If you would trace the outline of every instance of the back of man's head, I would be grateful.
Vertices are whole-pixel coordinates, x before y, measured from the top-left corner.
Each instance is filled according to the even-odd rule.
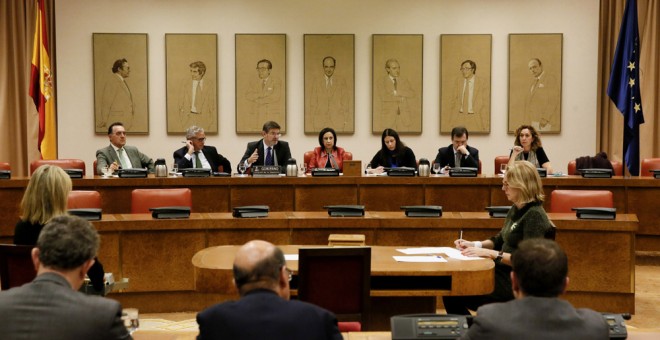
[[[550,240],[539,238],[525,240],[520,243],[517,250],[513,254],[511,260],[516,282],[524,295],[540,297],[557,297],[565,290],[568,267],[568,263],[566,254],[556,242]]]
[[[89,221],[75,216],[60,216],[52,219],[42,230],[39,236],[36,247],[39,249],[39,261],[44,267],[60,271],[67,271],[79,267],[89,260],[96,256],[99,246],[99,235]]]
[[[282,250],[265,241],[255,240],[247,243],[240,248],[236,255],[233,266],[234,280],[241,296],[254,289],[269,289],[279,293],[280,272],[285,265],[285,260]]]

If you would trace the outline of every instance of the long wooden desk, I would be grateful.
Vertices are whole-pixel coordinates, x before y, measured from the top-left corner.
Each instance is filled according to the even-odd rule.
[[[214,178],[184,178],[180,177],[133,179],[91,177],[73,180],[74,190],[97,190],[102,194],[103,213],[130,213],[131,191],[137,188],[170,188],[187,187],[192,190],[194,212],[229,212],[233,206],[264,204],[269,205],[272,211],[323,211],[323,206],[334,204],[364,204],[368,211],[398,211],[401,205],[442,205],[445,212],[472,211],[483,211],[487,205],[510,205],[501,189],[501,177],[491,175],[474,178],[426,177],[342,177],[329,178],[307,177],[257,178],[246,177]],[[660,181],[647,177],[600,179],[585,179],[573,176],[559,178],[551,177],[542,179],[547,197],[545,208],[549,210],[549,196],[553,189],[587,189],[612,191],[618,213],[636,214],[639,220],[637,235],[636,250],[660,250],[660,212],[657,208],[657,202],[660,195]],[[19,213],[19,204],[28,180],[27,178],[14,178],[10,180],[0,180],[0,242],[10,242]]]
[[[300,244],[325,245],[330,234],[365,234],[367,245],[382,246],[450,246],[462,228],[467,239],[486,239],[501,230],[503,220],[491,218],[484,212],[445,212],[441,218],[408,218],[401,212],[367,212],[364,217],[344,218],[329,217],[326,212],[271,212],[268,218],[250,219],[234,219],[230,213],[194,213],[187,220],[153,220],[149,214],[104,214],[102,221],[93,222],[103,237],[99,257],[108,272],[113,272],[116,278],[130,278],[130,290],[112,295],[126,306],[137,307],[144,312],[169,312],[199,310],[214,303],[235,297],[231,281],[225,281],[228,286],[224,292],[199,292],[191,259],[199,250],[218,245],[240,245],[252,239],[262,239],[280,245]],[[614,221],[577,220],[574,214],[548,214],[558,228],[556,239],[568,253],[571,284],[565,297],[578,307],[588,307],[601,311],[634,313],[634,259],[635,234],[638,223],[636,215],[618,214]]]
[[[445,295],[479,295],[491,293],[494,288],[494,263],[490,260],[460,261],[446,257],[447,263],[404,263],[395,261],[392,256],[403,255],[396,247],[384,246],[372,246],[371,263],[371,308],[366,322],[363,326],[365,330],[389,330],[389,318],[395,315],[413,313],[435,313],[438,297]],[[198,291],[223,293],[234,288],[228,286],[233,280],[232,266],[238,246],[215,246],[198,251],[191,260],[195,271],[195,284]],[[287,267],[295,272],[291,287],[294,295],[297,287],[298,261],[287,261]],[[282,249],[285,254],[298,254],[299,245],[283,245]]]

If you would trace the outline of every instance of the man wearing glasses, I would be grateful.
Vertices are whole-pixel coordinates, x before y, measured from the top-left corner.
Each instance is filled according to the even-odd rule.
[[[290,272],[287,268],[283,252],[272,244],[264,241],[254,240],[245,244],[237,251],[233,264],[234,283],[239,291],[240,299],[215,305],[197,314],[199,329],[198,340],[211,339],[279,339],[296,340],[319,339],[343,339],[338,329],[336,317],[331,312],[311,304],[296,300],[290,300]]]
[[[271,73],[273,67],[271,61],[267,59],[263,59],[257,62],[257,71],[258,79],[251,82],[245,94],[245,98],[253,105],[250,111],[250,121],[255,122],[260,122],[269,119],[276,119],[281,116],[284,108],[281,100],[282,90],[282,80]]]
[[[230,161],[218,153],[217,149],[212,146],[206,146],[205,143],[206,138],[204,129],[197,126],[192,126],[186,130],[186,145],[177,150],[173,153],[174,161],[180,169],[189,168],[203,168],[210,169],[215,172],[217,171],[224,172],[231,172],[231,166]]]
[[[240,162],[249,167],[253,165],[273,165],[280,166],[280,172],[284,174],[286,162],[291,156],[289,145],[287,142],[278,140],[281,136],[280,130],[280,126],[277,122],[271,121],[267,121],[263,126],[261,133],[263,137],[261,140],[248,143],[245,153]]]
[[[483,117],[489,117],[488,112],[489,94],[485,84],[484,79],[476,75],[477,66],[475,62],[471,60],[464,60],[461,65],[461,76],[457,80],[454,87],[454,93],[452,97],[452,111],[450,117],[454,117],[454,121],[450,122],[450,126],[462,125],[473,131],[483,132],[488,130],[489,123]]]

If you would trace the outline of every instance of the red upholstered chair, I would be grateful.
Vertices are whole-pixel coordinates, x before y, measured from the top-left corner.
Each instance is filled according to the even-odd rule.
[[[84,209],[88,208],[101,209],[101,197],[99,191],[92,191],[74,190],[69,193],[67,207],[69,209]]]
[[[554,213],[563,213],[572,212],[572,208],[583,207],[605,207],[610,208],[614,207],[613,198],[613,194],[611,191],[603,190],[553,190],[551,194],[550,203],[550,208],[549,212]]]
[[[338,328],[341,333],[352,332],[360,332],[361,330],[361,323],[359,322],[338,322]]]
[[[478,174],[479,176],[482,172],[482,162],[483,161],[479,160],[478,167]]]
[[[614,170],[614,176],[623,176],[623,165],[621,162],[615,161],[610,161]],[[576,167],[576,162],[577,161],[573,160],[568,163],[567,172],[568,175],[578,175]]]
[[[299,248],[298,287],[298,298],[302,301],[309,302],[331,311],[335,314],[340,322],[349,321],[364,323],[369,312],[370,293],[371,257],[371,247],[341,247],[335,248],[327,247],[325,248]]]
[[[31,256],[31,251],[33,246],[6,244],[0,244],[0,274],[1,290],[5,290],[22,285],[31,281],[36,277],[36,271]]]
[[[55,166],[65,169],[81,169],[83,172],[83,178],[85,175],[85,164],[82,160],[78,159],[58,159],[54,160],[36,160],[30,163],[30,175],[32,175],[36,169],[40,166],[45,164],[49,164]]]
[[[94,160],[93,165],[93,172],[94,176],[98,176],[100,175],[97,170],[97,160]]]
[[[494,160],[494,170],[495,174],[500,174],[500,172],[501,164],[507,164],[509,161],[509,156],[496,156]]]
[[[0,162],[0,170],[11,170],[11,167],[9,163],[5,162]]]
[[[652,177],[654,175],[649,171],[651,170],[655,170],[660,169],[660,158],[647,158],[642,160],[641,165],[640,176],[648,177]]]
[[[178,188],[176,189],[136,189],[132,191],[131,213],[150,213],[149,209],[152,208],[174,206],[186,206],[192,208],[192,197],[191,190],[187,188]]]

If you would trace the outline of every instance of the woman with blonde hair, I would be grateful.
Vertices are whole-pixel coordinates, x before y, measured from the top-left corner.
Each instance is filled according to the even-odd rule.
[[[476,311],[478,307],[487,303],[508,301],[514,298],[512,290],[510,274],[511,270],[511,256],[517,249],[519,243],[526,239],[537,238],[542,238],[554,228],[543,207],[544,194],[541,181],[535,166],[526,161],[517,161],[510,165],[504,176],[502,189],[508,200],[513,203],[505,219],[503,227],[499,233],[489,239],[481,241],[469,241],[462,239],[458,239],[453,242],[463,255],[488,258],[493,259],[495,263],[495,289],[490,295],[443,297],[445,308],[448,314],[456,314],[469,315],[468,309]]]
[[[52,218],[67,214],[68,196],[72,189],[72,183],[70,178],[62,168],[50,165],[43,165],[35,170],[31,177],[21,202],[21,214],[19,222],[15,225],[14,238],[14,244],[21,245],[36,245],[41,230]],[[102,264],[95,258],[95,262],[89,270],[88,275],[94,287],[98,291],[103,290],[104,270]]]

